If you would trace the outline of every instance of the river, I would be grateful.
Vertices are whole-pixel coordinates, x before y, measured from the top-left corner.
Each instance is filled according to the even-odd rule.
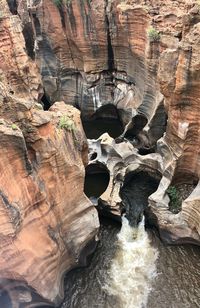
[[[121,232],[118,224],[106,219],[101,220],[100,241],[88,267],[76,269],[67,274],[65,281],[65,300],[61,308],[138,308],[142,307],[151,308],[193,308],[200,307],[200,248],[192,245],[174,246],[165,245],[160,241],[155,232],[150,231],[146,232],[143,227],[143,222],[140,223],[140,227],[139,236],[135,235],[135,231],[129,227],[124,222]]]

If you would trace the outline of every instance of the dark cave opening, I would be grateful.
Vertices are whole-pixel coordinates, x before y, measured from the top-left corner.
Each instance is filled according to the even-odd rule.
[[[108,52],[108,71],[112,72],[113,71],[115,67],[114,64],[114,52],[113,50],[111,37],[110,32],[109,19],[106,13],[106,17],[107,33],[107,40],[108,46],[107,44]]]
[[[98,139],[103,133],[107,133],[113,138],[115,138],[121,135],[123,131],[123,126],[121,121],[119,117],[117,108],[113,105],[112,104],[108,104],[108,105],[103,106],[97,110],[95,114],[88,120],[82,119],[82,122],[85,133],[88,139]]]
[[[120,196],[125,207],[126,211],[126,218],[128,219],[131,226],[136,227],[141,220],[145,210],[148,205],[148,197],[157,190],[159,183],[159,179],[151,175],[146,171],[141,171],[137,173],[131,172],[126,175],[123,186],[120,191]]]
[[[41,99],[41,102],[45,111],[48,111],[51,106],[50,100],[49,99],[45,93],[44,93]]]
[[[108,170],[105,165],[101,164],[91,164],[86,167],[86,171],[84,187],[84,191],[87,197],[94,201],[101,196],[108,186],[110,178],[110,175]]]

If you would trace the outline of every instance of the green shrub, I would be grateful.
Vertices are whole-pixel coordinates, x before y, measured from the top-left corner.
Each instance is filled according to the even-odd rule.
[[[17,130],[18,128],[16,124],[12,124],[11,126],[12,130]]]
[[[160,40],[160,34],[155,28],[151,27],[150,27],[147,32],[148,34],[148,35],[150,42],[156,42]]]
[[[176,187],[174,186],[169,186],[167,190],[168,195],[170,199],[169,206],[169,210],[174,213],[178,213],[181,209],[181,203],[182,205],[181,199]]]
[[[75,129],[75,124],[73,120],[66,115],[65,115],[61,117],[59,123],[58,127],[60,128],[58,129],[67,129],[69,131],[74,131]]]

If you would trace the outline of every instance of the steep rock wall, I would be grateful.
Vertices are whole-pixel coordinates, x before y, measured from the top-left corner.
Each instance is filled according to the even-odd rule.
[[[52,304],[58,304],[62,300],[63,292],[63,281],[64,273],[74,267],[85,264],[87,255],[93,251],[96,245],[99,223],[96,210],[83,192],[85,170],[88,160],[87,155],[88,149],[87,142],[80,119],[80,113],[77,109],[62,102],[55,103],[49,111],[44,111],[39,102],[43,94],[43,87],[40,72],[34,58],[29,57],[26,47],[26,41],[24,40],[22,23],[14,8],[10,11],[6,1],[0,1],[0,8],[0,135],[0,150],[1,154],[0,169],[0,287],[4,289],[1,294],[0,303],[4,302],[4,295],[8,294],[10,305],[28,305],[35,304],[39,307],[46,303],[48,307]],[[64,123],[70,119],[72,128]],[[20,3],[26,8],[24,0]],[[28,17],[28,10],[24,11]]]
[[[1,215],[1,238],[0,242],[1,248],[0,260],[1,278],[24,280],[41,295],[45,298],[58,303],[62,298],[62,284],[64,272],[78,265],[84,263],[89,251],[86,250],[80,259],[81,254],[86,245],[93,241],[93,249],[95,245],[94,239],[98,229],[98,219],[96,211],[83,193],[84,175],[84,166],[87,162],[87,144],[82,130],[78,111],[62,103],[56,103],[48,113],[34,108],[28,108],[25,102],[18,102],[15,110],[13,100],[1,106],[1,122],[0,126],[1,138],[1,163],[0,168],[1,172],[0,191]],[[68,116],[75,122],[76,132],[71,132],[63,128],[59,128],[60,118]],[[24,114],[24,119],[19,121],[18,114]]]
[[[168,120],[165,138],[157,144],[158,151],[164,159],[163,179],[157,193],[159,197],[162,189],[162,200],[156,197],[154,201],[157,205],[162,204],[168,213],[168,206],[165,200],[167,187],[172,183],[197,183],[199,176],[199,88],[199,73],[200,63],[199,50],[200,38],[199,34],[200,20],[200,9],[197,1],[154,1],[131,0],[123,1],[85,1],[73,0],[64,5],[57,6],[50,1],[32,1],[29,7],[32,22],[34,26],[36,49],[35,55],[41,70],[45,91],[52,103],[59,97],[81,109],[83,118],[89,118],[100,108],[106,104],[114,104],[117,108],[124,126],[138,114],[143,115],[138,119],[144,119],[144,125],[140,125],[142,146],[148,148],[155,145],[157,139],[161,137],[164,131],[159,135],[155,128],[163,103],[168,116]],[[22,9],[23,5],[19,5],[18,10],[24,25],[27,21],[27,14]],[[158,205],[155,210],[157,217],[162,217],[163,212]],[[195,230],[199,230],[199,224],[195,222]],[[155,30],[153,36],[151,32],[151,27]],[[183,217],[189,216],[184,214],[185,208],[183,207]],[[165,129],[164,123],[158,124]]]

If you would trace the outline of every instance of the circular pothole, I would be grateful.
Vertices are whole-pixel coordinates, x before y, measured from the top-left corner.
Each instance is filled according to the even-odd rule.
[[[102,164],[97,163],[99,164],[91,164],[86,167],[86,173],[85,178],[84,191],[87,197],[94,201],[98,199],[103,193],[107,188],[109,183],[110,177],[110,175],[108,169]]]

